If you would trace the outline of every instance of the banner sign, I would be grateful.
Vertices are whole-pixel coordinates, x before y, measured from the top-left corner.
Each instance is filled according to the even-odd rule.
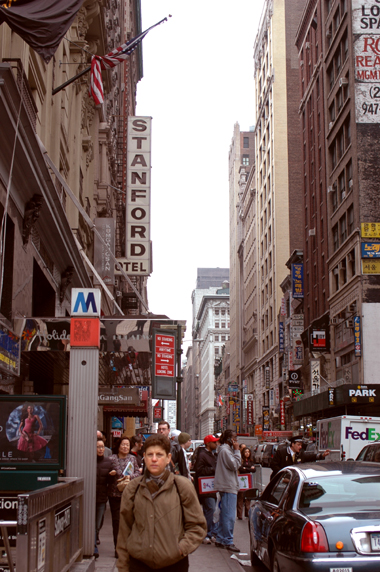
[[[205,494],[214,493],[218,491],[214,488],[214,482],[215,476],[208,476],[206,477],[198,477],[198,486],[199,494]],[[242,491],[247,490],[253,488],[253,474],[245,474],[243,475],[238,475],[239,486],[239,490]]]
[[[318,359],[311,359],[310,362],[310,372],[312,387],[312,393],[314,394],[319,393],[320,389],[320,360]]]
[[[355,352],[355,356],[360,358],[361,354],[361,329],[360,316],[354,316],[354,332]]]
[[[283,399],[281,399],[280,402],[280,418],[281,430],[284,430],[285,428],[285,408]]]
[[[282,353],[284,352],[284,324],[285,323],[281,322],[279,324],[279,352]]]
[[[378,124],[380,121],[380,7],[377,0],[352,0],[352,29],[354,46],[355,64],[355,96],[356,118],[356,123],[367,123]]]
[[[247,395],[247,424],[249,425],[253,425],[254,423],[254,419],[253,400],[253,396],[251,395]]]
[[[265,431],[269,430],[270,420],[270,415],[269,406],[262,406],[263,427],[264,432]]]
[[[284,297],[282,297],[281,300],[281,310],[280,312],[282,316],[286,316],[286,301]]]
[[[114,264],[109,251],[101,241],[96,232],[94,235],[94,266],[98,274],[105,284],[114,284]],[[95,218],[95,227],[98,232],[105,243],[114,255],[115,243],[115,220],[112,218],[103,217],[105,218]],[[94,284],[100,284],[96,276],[94,276]]]
[[[368,260],[362,259],[362,273],[365,274],[371,274],[375,275],[380,274],[380,260],[376,259]]]
[[[48,63],[55,52],[74,19],[77,13],[82,6],[83,0],[40,0],[0,0],[0,25],[4,22],[29,45]]]
[[[303,273],[303,264],[291,264],[292,278],[292,298],[304,298]]]
[[[127,156],[127,185],[126,208],[126,258],[118,260],[129,275],[149,275],[151,271],[150,217],[151,164],[151,117],[133,117],[128,117]]]

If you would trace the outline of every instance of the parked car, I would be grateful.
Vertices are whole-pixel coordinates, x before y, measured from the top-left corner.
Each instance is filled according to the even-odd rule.
[[[266,443],[261,443],[257,445],[255,450],[254,453],[254,457],[255,463],[260,464],[262,463],[262,458],[263,450],[265,447]]]
[[[380,440],[367,445],[361,450],[356,459],[356,461],[375,462],[380,462]]]
[[[260,496],[258,490],[254,489],[246,493],[246,498],[255,498],[249,512],[249,526],[251,561],[253,566],[262,561],[272,572],[314,572],[368,572],[380,569],[380,464],[330,461],[325,462],[295,465],[282,469],[270,482]]]
[[[262,457],[262,466],[266,467],[270,467],[271,466],[271,462],[277,449],[279,445],[279,443],[266,443],[266,444],[263,450]]]

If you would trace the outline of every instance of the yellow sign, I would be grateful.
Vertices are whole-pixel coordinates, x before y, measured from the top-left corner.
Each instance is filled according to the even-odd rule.
[[[372,259],[368,260],[366,259],[362,259],[362,274],[380,274],[380,259]]]
[[[364,238],[380,238],[380,223],[370,222],[372,223],[361,223],[361,236]]]

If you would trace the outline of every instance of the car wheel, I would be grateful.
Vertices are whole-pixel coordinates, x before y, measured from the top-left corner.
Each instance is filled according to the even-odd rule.
[[[272,564],[272,572],[281,572],[280,569],[279,563],[278,561],[278,557],[276,552],[274,552]]]

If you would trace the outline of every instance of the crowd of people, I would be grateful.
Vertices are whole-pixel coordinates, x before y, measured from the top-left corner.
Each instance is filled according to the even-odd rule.
[[[190,461],[187,452],[192,442],[189,433],[173,430],[170,434],[170,424],[162,420],[158,425],[158,431],[143,442],[141,436],[128,437],[125,433],[114,444],[112,451],[105,446],[105,436],[98,430],[97,437],[96,529],[94,556],[99,557],[99,532],[102,526],[107,499],[110,505],[115,553],[119,572],[146,572],[159,569],[163,572],[180,572],[189,570],[188,555],[202,543],[209,544],[214,543],[216,547],[239,553],[233,539],[236,516],[243,519],[244,492],[239,491],[238,474],[245,474],[256,471],[248,448],[238,444],[235,433],[229,429],[220,436],[208,435],[204,438],[204,445],[196,449]],[[162,527],[163,520],[170,515],[170,531]],[[209,486],[210,478],[202,481],[202,477],[214,477],[214,484]]]

